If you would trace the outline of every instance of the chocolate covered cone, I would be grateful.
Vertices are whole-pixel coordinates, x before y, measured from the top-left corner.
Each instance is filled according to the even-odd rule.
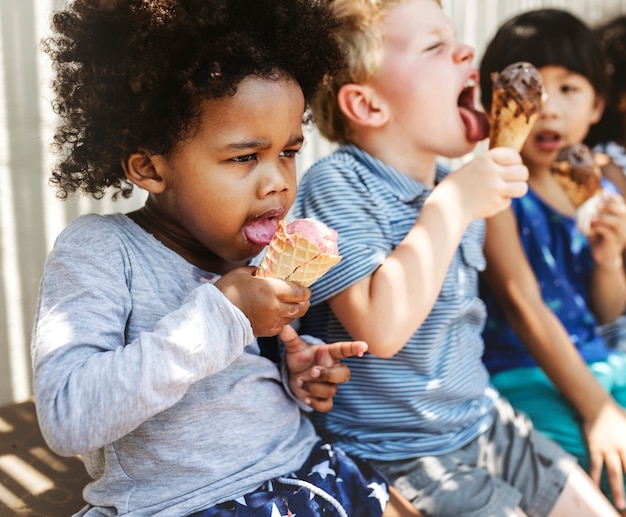
[[[602,176],[601,170],[596,161],[592,152],[585,144],[575,144],[561,149],[555,161],[551,166],[551,172],[553,176],[564,190],[572,204],[577,208],[602,190],[601,180]]]
[[[257,276],[277,278],[292,281],[306,287],[310,286],[333,266],[341,260],[340,256],[321,252],[317,245],[299,234],[287,234],[285,221],[280,221],[277,231],[269,244],[265,254],[255,273]]]
[[[596,162],[593,152],[584,144],[576,144],[571,146],[567,146],[560,150],[556,160],[551,167],[552,174],[566,194],[571,203],[576,209],[576,219],[579,230],[585,234],[589,233],[592,219],[598,212],[602,203],[602,173],[600,167]]]
[[[496,90],[493,94],[491,117],[491,123],[489,141],[489,148],[500,147],[510,147],[520,152],[538,116],[538,112],[528,116],[520,110],[518,102],[514,99],[504,90]]]
[[[490,114],[491,122],[489,147],[510,147],[520,152],[542,108],[543,89],[539,72],[532,64],[525,62],[517,62],[508,66],[499,73],[495,72],[491,74],[493,88]]]

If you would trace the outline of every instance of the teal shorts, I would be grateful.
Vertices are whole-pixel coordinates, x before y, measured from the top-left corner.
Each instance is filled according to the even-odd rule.
[[[588,471],[590,464],[589,454],[582,428],[582,419],[574,408],[560,393],[539,367],[521,368],[500,372],[492,377],[492,383],[505,398],[517,409],[527,414],[531,419],[535,427],[576,457],[580,465]],[[588,366],[598,381],[613,397],[620,406],[626,407],[626,354],[617,353],[610,356],[607,361],[593,363]],[[610,484],[604,471],[601,484],[602,491],[610,498]]]

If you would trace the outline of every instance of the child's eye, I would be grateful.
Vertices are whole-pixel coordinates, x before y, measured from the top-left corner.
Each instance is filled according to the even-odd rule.
[[[443,47],[444,43],[445,42],[439,41],[436,42],[429,45],[425,48],[425,52],[428,52],[436,50],[442,47]]]
[[[256,158],[256,154],[250,154],[246,155],[240,156],[230,159],[235,162],[242,163],[257,159]]]
[[[567,85],[561,85],[561,91],[564,93],[572,93],[578,91],[578,90],[579,89],[574,86],[565,84]]]
[[[296,150],[286,150],[282,151],[281,156],[287,158],[295,158],[295,156],[299,153],[299,149],[294,149]]]

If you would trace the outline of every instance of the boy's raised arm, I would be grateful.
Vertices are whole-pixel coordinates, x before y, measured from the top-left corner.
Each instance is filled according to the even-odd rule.
[[[370,352],[381,357],[389,357],[398,352],[429,314],[438,296],[452,258],[468,225],[473,219],[487,217],[507,207],[511,198],[523,195],[527,189],[527,170],[517,153],[511,149],[499,148],[488,152],[452,173],[435,188],[424,204],[419,218],[403,240],[372,275],[358,282],[330,300],[331,309],[354,338],[367,341]]]

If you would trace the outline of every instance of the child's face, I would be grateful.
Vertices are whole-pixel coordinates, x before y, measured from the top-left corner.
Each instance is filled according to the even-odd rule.
[[[296,155],[303,143],[302,120],[305,106],[303,94],[298,84],[289,80],[266,80],[258,78],[247,78],[239,84],[236,95],[205,101],[200,126],[192,138],[178,144],[171,158],[157,163],[166,188],[152,199],[161,215],[203,249],[216,271],[228,270],[228,265],[241,264],[258,254],[264,246],[258,235],[262,232],[272,234],[280,218],[284,217],[294,201],[296,190]]]
[[[457,41],[454,29],[438,4],[433,0],[410,0],[401,3],[390,10],[382,23],[383,35],[383,44],[379,70],[372,81],[372,85],[390,109],[392,124],[397,124],[397,129],[415,150],[423,152],[451,157],[460,156],[472,150],[476,142],[486,137],[485,117],[473,111],[473,88],[465,90],[468,84],[477,84],[477,72],[472,63],[473,49]]]
[[[590,125],[598,121],[602,113],[604,104],[596,98],[595,90],[587,78],[562,67],[552,66],[547,66],[539,69],[546,95],[541,113],[528,138],[521,153],[524,160],[531,170],[537,167],[549,167],[556,157],[560,149],[566,146],[582,142],[588,132]]]

